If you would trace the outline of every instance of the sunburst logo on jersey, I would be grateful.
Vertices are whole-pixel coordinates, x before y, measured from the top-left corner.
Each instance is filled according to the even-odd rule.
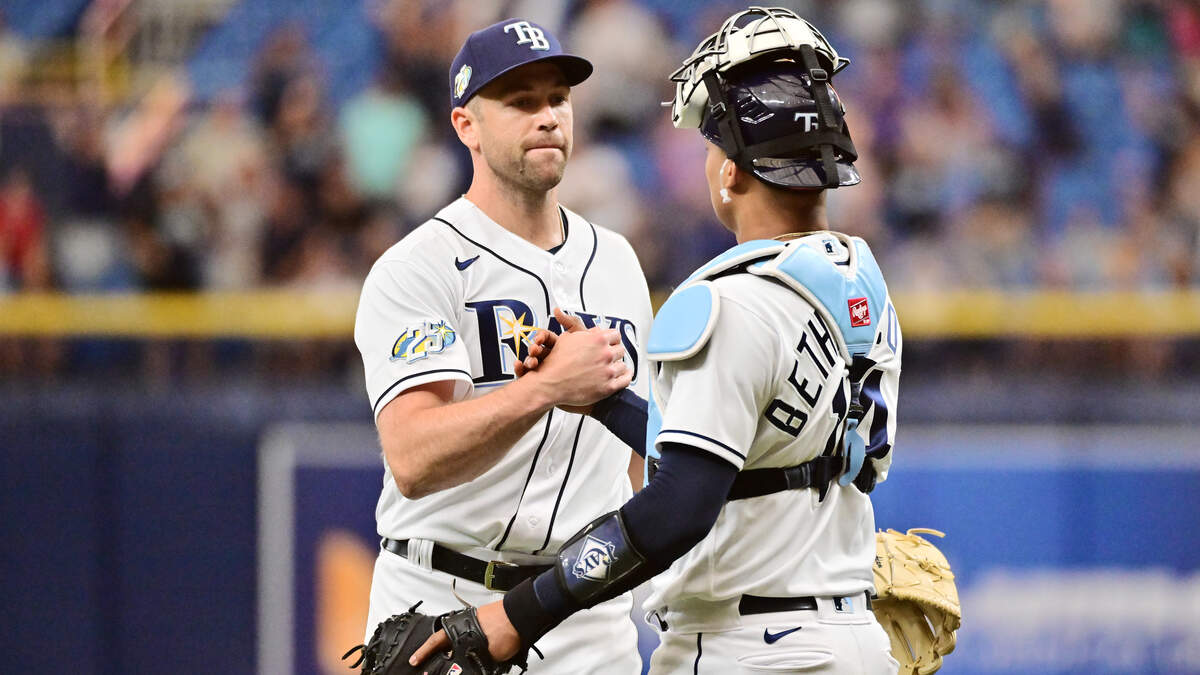
[[[519,360],[523,360],[528,354],[528,346],[533,335],[539,330],[537,326],[526,323],[527,314],[523,313],[518,317],[512,314],[510,318],[502,315],[498,317],[503,325],[501,329],[501,338],[508,343]]]

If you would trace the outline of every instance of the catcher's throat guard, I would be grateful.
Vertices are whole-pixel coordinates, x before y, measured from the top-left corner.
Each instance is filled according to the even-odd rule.
[[[741,168],[772,186],[795,189],[820,189],[854,185],[862,180],[852,164],[858,155],[844,121],[844,108],[831,84],[832,76],[849,64],[814,26],[785,8],[753,7],[728,18],[717,32],[703,41],[670,79],[676,83],[675,97],[671,103],[673,124],[679,128],[697,128]]]

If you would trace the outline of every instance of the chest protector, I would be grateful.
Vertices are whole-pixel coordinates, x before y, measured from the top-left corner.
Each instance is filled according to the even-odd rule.
[[[665,303],[656,315],[647,346],[649,360],[659,362],[689,359],[703,348],[712,332],[720,312],[720,296],[712,282],[723,275],[749,273],[780,284],[800,295],[813,307],[834,338],[834,344],[847,364],[851,398],[835,454],[822,456],[794,467],[742,470],[732,488],[729,499],[744,499],[789,489],[815,488],[823,498],[833,480],[845,487],[853,483],[866,493],[873,489],[875,479],[873,467],[865,462],[866,446],[856,428],[864,413],[858,399],[862,380],[871,364],[866,358],[876,339],[877,330],[887,301],[887,288],[875,259],[864,240],[832,231],[808,236],[785,243],[771,240],[752,240],[726,251],[692,274]],[[647,431],[647,469],[651,476],[657,464],[658,453],[654,445],[662,424],[660,411],[650,396]]]

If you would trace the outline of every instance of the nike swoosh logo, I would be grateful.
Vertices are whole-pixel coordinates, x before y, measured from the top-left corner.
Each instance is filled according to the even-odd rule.
[[[457,269],[461,271],[465,270],[481,256],[477,255],[476,256],[468,259],[464,261],[460,261],[456,256],[455,260],[455,265]]]
[[[763,639],[768,644],[772,644],[782,638],[801,629],[803,627],[796,627],[791,629],[772,634],[768,629],[764,629]]]

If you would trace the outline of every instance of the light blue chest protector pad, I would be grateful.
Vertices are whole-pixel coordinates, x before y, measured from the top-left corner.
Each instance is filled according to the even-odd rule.
[[[887,299],[887,289],[877,263],[868,246],[862,239],[833,232],[812,235],[785,243],[771,240],[755,240],[743,243],[721,254],[695,272],[668,298],[654,319],[647,347],[649,359],[655,362],[684,360],[700,352],[711,335],[720,311],[720,295],[712,282],[714,278],[730,273],[745,272],[774,279],[801,295],[813,306],[835,335],[839,351],[848,364],[870,352]],[[852,413],[848,419],[845,439],[846,469],[839,479],[841,485],[850,485],[865,461],[865,444],[855,429],[859,419]],[[649,402],[646,448],[647,468],[659,457],[655,442],[663,422],[652,391]],[[851,409],[857,408],[857,386]]]

